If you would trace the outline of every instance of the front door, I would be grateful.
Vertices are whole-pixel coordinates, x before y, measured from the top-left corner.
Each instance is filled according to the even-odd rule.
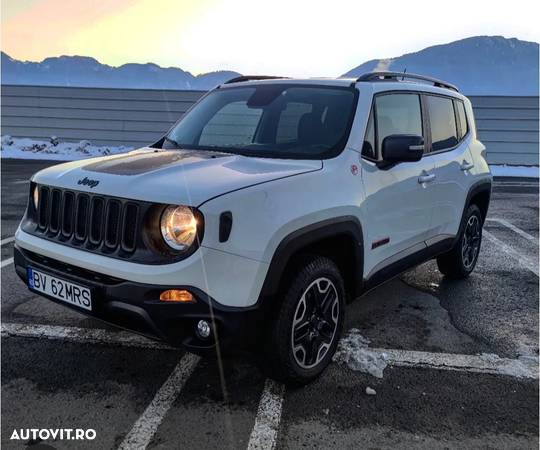
[[[424,157],[418,162],[407,162],[384,168],[379,168],[376,162],[380,157],[381,144],[386,136],[397,134],[425,135],[425,126],[422,119],[422,108],[419,94],[413,93],[403,93],[397,92],[380,94],[375,97],[374,106],[370,117],[363,150],[362,175],[366,196],[363,214],[367,223],[366,228],[364,275],[367,279],[381,269],[426,247],[424,241],[432,237],[431,226],[433,207],[432,181],[433,181],[434,162],[432,158]]]

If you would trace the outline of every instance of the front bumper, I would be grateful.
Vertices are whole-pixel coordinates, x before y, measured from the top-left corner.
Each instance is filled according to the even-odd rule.
[[[238,308],[225,306],[218,303],[198,288],[191,286],[141,284],[105,275],[58,261],[21,248],[16,245],[14,251],[14,262],[17,274],[27,285],[27,266],[31,267],[91,289],[93,310],[89,312],[40,293],[52,301],[82,313],[120,327],[160,340],[177,347],[182,346],[195,353],[205,353],[214,350],[218,344],[222,352],[233,353],[252,350],[262,336],[264,325],[262,308],[255,306]],[[195,303],[180,304],[159,301],[159,295],[165,289],[185,289],[190,291],[196,299]],[[195,332],[197,323],[201,319],[214,323],[213,332],[208,339],[199,338]]]

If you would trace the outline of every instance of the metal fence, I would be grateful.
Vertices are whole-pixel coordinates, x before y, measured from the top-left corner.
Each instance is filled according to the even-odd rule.
[[[1,135],[46,139],[53,135],[62,140],[73,141],[88,140],[94,144],[142,146],[154,142],[205,92],[199,91],[173,91],[155,90],[25,86],[3,85],[1,95]],[[488,161],[493,164],[539,165],[539,106],[537,97],[472,96],[479,136],[488,149]]]

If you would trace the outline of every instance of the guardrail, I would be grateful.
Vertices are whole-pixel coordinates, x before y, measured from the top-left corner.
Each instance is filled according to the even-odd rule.
[[[1,100],[1,135],[46,139],[53,135],[64,141],[87,140],[96,145],[128,145],[136,147],[146,145],[156,140],[199,98],[203,95],[204,91],[188,91],[92,88],[2,85]],[[492,164],[539,165],[539,97],[471,96],[480,138],[488,149],[488,161]]]

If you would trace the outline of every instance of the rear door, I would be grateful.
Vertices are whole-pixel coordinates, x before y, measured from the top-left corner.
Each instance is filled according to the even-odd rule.
[[[433,202],[430,178],[433,174],[434,159],[423,157],[419,162],[406,162],[387,167],[380,167],[381,145],[385,137],[394,134],[411,134],[425,136],[426,130],[422,115],[422,106],[419,93],[399,91],[379,94],[375,96],[362,150],[362,178],[366,195],[363,206],[366,219],[365,234],[366,232],[364,271],[366,278],[397,261],[425,248],[425,240],[431,236],[430,232]]]
[[[434,199],[434,209],[432,223],[434,235],[426,243],[430,245],[442,240],[449,239],[457,234],[468,191],[470,187],[472,178],[468,171],[473,167],[473,161],[468,147],[470,132],[463,102],[459,99],[437,95],[424,94],[424,102],[429,124],[429,152],[425,157],[433,162],[435,179],[431,186]]]

